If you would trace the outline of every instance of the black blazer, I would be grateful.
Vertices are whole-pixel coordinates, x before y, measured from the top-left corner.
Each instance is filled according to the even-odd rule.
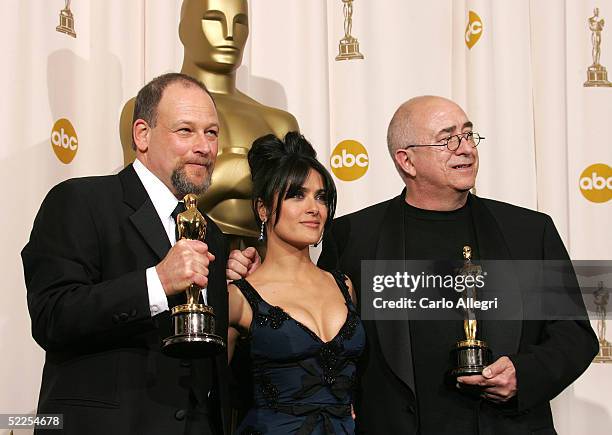
[[[488,321],[487,326],[487,341],[497,357],[505,355],[510,357],[516,368],[519,390],[513,406],[498,406],[483,400],[479,409],[478,421],[480,434],[555,434],[549,401],[576,379],[588,366],[598,350],[598,342],[588,321]],[[398,321],[364,321],[368,343],[360,365],[360,387],[356,401],[357,429],[360,434],[416,434],[418,429],[416,410],[415,388],[408,322]],[[405,258],[403,215],[404,191],[398,197],[336,219],[324,239],[319,265],[327,269],[339,268],[348,274],[359,293],[361,277],[361,260],[401,260]],[[489,200],[470,195],[468,199],[471,207],[480,258],[488,260],[546,260],[568,259],[568,255],[550,217],[544,214],[497,201]],[[508,285],[524,286],[519,277],[510,275]],[[583,307],[581,299],[578,304]]]
[[[227,420],[228,396],[226,381],[227,361],[225,352],[213,359],[181,360],[166,357],[160,351],[161,340],[171,333],[170,315],[167,311],[152,318],[150,313],[145,270],[159,263],[170,248],[170,243],[152,203],[131,164],[116,175],[67,180],[53,188],[43,202],[34,223],[30,239],[22,252],[33,338],[47,351],[38,408],[39,413],[64,413],[64,434],[162,434],[205,433],[210,423],[215,433],[222,433]],[[210,268],[208,302],[215,310],[218,334],[227,338],[227,292],[225,274],[228,253],[222,233],[208,218],[207,244],[216,257]],[[186,301],[183,294],[169,299],[170,306]]]

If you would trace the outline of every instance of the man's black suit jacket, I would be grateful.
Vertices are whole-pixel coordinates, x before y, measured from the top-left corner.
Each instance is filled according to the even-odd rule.
[[[43,202],[34,223],[30,239],[22,252],[33,338],[47,351],[37,412],[64,414],[64,434],[204,434],[209,423],[216,433],[222,433],[229,401],[226,383],[227,359],[224,353],[215,358],[180,360],[167,357],[160,352],[161,340],[172,332],[169,311],[152,317],[150,313],[145,270],[159,263],[170,248],[170,242],[154,207],[131,164],[116,175],[67,180],[53,188]],[[228,253],[222,233],[208,218],[206,242],[216,258],[209,269],[208,303],[215,309],[217,334],[227,337],[227,294],[225,274]],[[186,297],[182,294],[169,298],[169,305],[184,303]]]
[[[498,406],[483,400],[479,406],[478,423],[480,434],[555,434],[549,401],[576,379],[588,366],[598,350],[598,343],[589,323],[585,321],[503,321],[487,323],[487,342],[497,356],[508,355],[515,365],[518,384],[518,395],[510,405]],[[409,329],[407,321],[364,321],[368,343],[360,365],[360,387],[356,397],[357,433],[372,434],[417,434],[418,426]],[[404,191],[398,197],[336,219],[324,239],[319,265],[327,269],[338,268],[348,274],[359,293],[362,260],[400,260],[405,258],[405,242],[403,223]],[[507,204],[470,195],[469,199],[480,258],[487,260],[568,260],[568,255],[550,217],[544,214]],[[583,307],[581,299],[575,303]]]

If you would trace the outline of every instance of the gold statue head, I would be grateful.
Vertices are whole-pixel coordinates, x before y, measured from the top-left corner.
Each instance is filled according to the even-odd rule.
[[[209,71],[221,73],[228,73],[236,69],[240,66],[244,49],[249,32],[248,21],[248,5],[246,0],[184,0],[181,11],[181,18],[179,26],[179,37],[184,46],[185,59],[191,61],[200,68]]]
[[[186,209],[197,208],[197,195],[191,193],[184,196],[184,201]]]
[[[466,246],[463,247],[463,256],[465,260],[471,260],[471,258],[472,252],[471,247],[466,245]]]

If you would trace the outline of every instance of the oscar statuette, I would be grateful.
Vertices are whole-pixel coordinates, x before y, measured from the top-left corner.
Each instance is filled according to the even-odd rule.
[[[59,18],[59,24],[56,28],[56,31],[66,34],[76,39],[76,34],[74,24],[74,17],[72,12],[70,9],[71,0],[65,0],[65,7],[60,11]]]
[[[356,59],[364,59],[363,55],[359,50],[359,41],[351,34],[352,30],[353,8],[353,0],[342,0],[343,5],[344,25],[344,36],[339,43],[339,53],[335,59],[336,61]]]
[[[597,329],[599,345],[599,351],[594,360],[595,363],[612,363],[612,345],[606,338],[606,327],[607,307],[609,299],[609,289],[605,288],[604,287],[603,281],[599,281],[597,289],[593,294],[597,310]]]
[[[163,340],[162,351],[169,356],[179,358],[198,358],[215,355],[225,350],[226,344],[222,338],[215,333],[215,315],[212,307],[198,302],[201,295],[201,288],[192,283],[186,290],[187,303],[173,307],[171,311],[173,334]],[[178,214],[177,219],[178,238],[204,241],[206,234],[206,220],[197,207],[197,196],[193,194],[188,194],[183,198],[187,210]]]
[[[592,52],[593,64],[587,68],[587,80],[583,86],[586,87],[612,87],[612,82],[608,81],[607,72],[606,68],[600,64],[601,52],[601,43],[602,39],[601,34],[605,24],[605,20],[599,17],[599,9],[595,8],[593,12],[595,14],[588,19],[589,27],[591,31]]]
[[[464,317],[464,325],[465,339],[457,342],[451,353],[452,360],[454,367],[448,372],[451,378],[481,374],[484,368],[490,364],[492,359],[492,353],[484,340],[477,339],[477,320],[473,307],[473,302],[477,300],[476,286],[467,286],[461,297],[465,300]],[[472,253],[470,246],[463,246],[463,252],[464,264],[460,271],[461,275],[475,277],[482,274],[482,267],[472,263],[471,257]]]

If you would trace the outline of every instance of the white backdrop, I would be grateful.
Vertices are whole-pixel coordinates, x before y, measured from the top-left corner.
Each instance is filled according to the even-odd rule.
[[[485,140],[480,147],[481,170],[477,184],[477,194],[551,213],[573,259],[611,259],[612,249],[610,188],[605,202],[591,202],[580,190],[579,181],[584,169],[599,162],[610,174],[612,162],[612,88],[583,88],[591,58],[591,35],[586,22],[598,5],[601,17],[612,23],[612,3],[606,0],[394,0],[355,0],[352,31],[366,59],[337,62],[338,42],[344,34],[341,0],[250,0],[250,35],[237,81],[240,89],[263,103],[293,112],[303,133],[310,139],[328,168],[335,146],[347,139],[359,142],[368,153],[366,174],[350,182],[338,179],[340,215],[396,195],[402,186],[385,148],[386,127],[398,104],[415,95],[434,94],[452,98],[464,107]],[[0,183],[4,250],[0,251],[4,286],[0,320],[0,412],[31,412],[35,409],[44,355],[31,338],[19,252],[25,244],[42,198],[53,185],[70,177],[116,172],[123,161],[117,126],[121,109],[146,81],[162,73],[181,70],[182,48],[177,33],[181,0],[104,0],[74,0],[70,7],[74,15],[76,38],[55,31],[64,0],[2,0],[0,4],[5,18],[1,31],[4,62],[0,71],[2,127],[5,135],[0,147]],[[612,425],[612,365],[595,364],[554,402],[555,419],[560,434],[608,434]],[[77,132],[78,146],[73,160],[66,164],[59,161],[50,142],[52,126],[59,118],[67,118]],[[602,32],[601,64],[612,70],[612,24]],[[469,48],[465,42],[470,10],[479,18],[470,37],[475,43]],[[345,174],[359,168],[344,168]]]

